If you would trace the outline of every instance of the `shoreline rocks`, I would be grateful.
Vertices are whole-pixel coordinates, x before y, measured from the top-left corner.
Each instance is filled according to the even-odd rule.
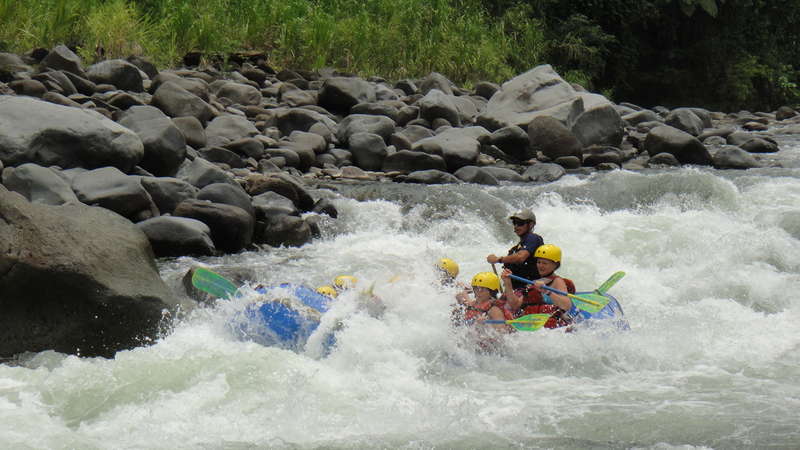
[[[12,208],[19,222],[0,221],[0,239],[13,249],[0,260],[0,284],[15,294],[0,299],[0,316],[10,323],[58,322],[54,330],[14,325],[6,331],[9,344],[0,349],[0,357],[15,351],[50,349],[86,355],[113,356],[113,351],[134,345],[135,336],[152,337],[161,312],[175,310],[176,304],[153,273],[156,257],[235,253],[258,245],[301,246],[313,239],[319,214],[337,217],[333,205],[316,196],[312,187],[329,180],[422,183],[547,183],[572,172],[687,164],[739,169],[761,166],[757,155],[780,150],[764,129],[774,123],[800,124],[797,112],[785,106],[774,113],[712,113],[700,108],[644,108],[629,104],[615,104],[603,96],[569,84],[548,65],[538,66],[500,85],[481,81],[470,92],[435,72],[419,80],[401,80],[393,84],[379,78],[362,79],[332,71],[276,71],[240,58],[226,73],[211,67],[189,67],[160,71],[142,58],[107,60],[89,66],[62,44],[49,51],[39,51],[38,65],[25,57],[0,52],[0,182],[0,208]],[[56,314],[57,294],[33,294],[33,284],[55,277],[74,302],[65,307],[78,336],[67,335],[67,326],[49,314]],[[24,261],[23,254],[31,254],[21,236],[31,233],[31,245],[52,244],[56,261]],[[92,240],[82,229],[80,216],[115,224]],[[123,242],[137,255],[138,279],[113,250]],[[71,224],[60,231],[68,242],[56,242],[42,230],[60,217]],[[114,261],[101,276],[81,272],[109,260]],[[32,316],[22,305],[26,300],[42,304],[41,316]],[[88,314],[100,311],[105,318],[94,324]],[[124,289],[109,278],[126,275]],[[74,239],[90,250],[78,255]],[[122,313],[133,318],[117,330]],[[148,284],[156,287],[152,293],[140,292]],[[81,283],[94,288],[91,294],[81,289]]]

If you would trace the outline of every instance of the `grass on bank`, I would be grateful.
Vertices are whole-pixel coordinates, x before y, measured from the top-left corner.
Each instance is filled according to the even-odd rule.
[[[377,75],[393,79],[423,76],[432,71],[439,71],[458,83],[482,80],[503,81],[542,62],[546,45],[542,26],[530,17],[524,5],[509,9],[499,18],[490,17],[477,0],[158,0],[0,0],[0,51],[23,53],[37,47],[51,48],[62,43],[77,47],[85,63],[135,54],[146,56],[161,67],[177,66],[188,51],[199,51],[205,54],[221,54],[250,49],[266,51],[271,65],[281,68],[317,68],[329,66],[366,76]]]

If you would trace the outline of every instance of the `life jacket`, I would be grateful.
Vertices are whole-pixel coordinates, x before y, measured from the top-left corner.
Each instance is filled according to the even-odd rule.
[[[543,303],[542,293],[530,286],[525,293],[519,311],[515,313],[515,318],[530,314],[550,314],[551,316],[545,324],[544,328],[556,328],[566,326],[570,324],[572,320],[566,312],[555,305]],[[572,280],[554,275],[550,275],[551,281],[546,285],[550,285],[558,278],[562,279],[567,287],[567,293],[575,293],[576,289]]]

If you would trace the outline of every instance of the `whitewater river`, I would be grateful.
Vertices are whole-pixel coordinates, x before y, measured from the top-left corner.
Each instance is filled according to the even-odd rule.
[[[352,274],[383,299],[388,309],[380,319],[358,311],[355,296],[345,295],[330,312],[345,324],[333,353],[323,358],[315,335],[300,353],[238,341],[225,323],[252,295],[192,313],[152,346],[118,353],[115,359],[84,359],[47,352],[27,358],[21,366],[0,365],[0,448],[150,449],[154,448],[248,449],[253,448],[773,448],[800,449],[800,140],[785,137],[779,154],[768,157],[785,167],[740,171],[689,168],[644,172],[615,171],[585,176],[570,175],[550,185],[432,186],[384,184],[338,185],[338,192],[324,191],[339,209],[339,219],[322,221],[323,237],[301,248],[273,249],[217,258],[160,260],[162,274],[176,289],[181,275],[194,263],[246,269],[261,283],[290,281],[318,286],[341,274]],[[538,218],[537,233],[565,250],[561,274],[573,279],[580,290],[591,290],[619,269],[628,273],[611,291],[622,303],[632,328],[629,332],[587,331],[569,334],[556,330],[511,335],[502,354],[477,354],[463,331],[449,327],[451,294],[434,288],[431,265],[442,256],[453,258],[461,265],[460,279],[468,282],[474,273],[492,269],[484,260],[488,253],[503,253],[516,240],[506,216],[522,207],[532,207]]]

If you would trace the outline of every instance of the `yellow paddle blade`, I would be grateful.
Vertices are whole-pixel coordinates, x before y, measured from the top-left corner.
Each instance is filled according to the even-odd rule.
[[[529,314],[513,320],[504,321],[519,331],[535,331],[543,327],[552,316],[548,314]]]

